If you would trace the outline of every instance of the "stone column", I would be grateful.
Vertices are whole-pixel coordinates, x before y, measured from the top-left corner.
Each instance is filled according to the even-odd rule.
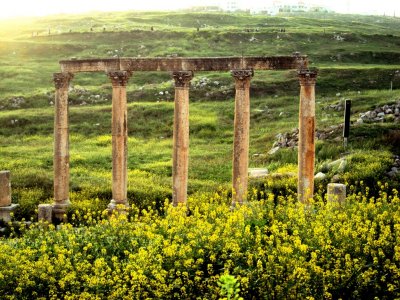
[[[125,71],[114,71],[107,73],[111,80],[113,89],[112,94],[112,199],[108,207],[109,211],[113,211],[117,205],[123,205],[128,207],[127,192],[127,141],[128,137],[127,118],[127,106],[126,85],[132,73]]]
[[[188,171],[189,141],[189,92],[190,82],[193,77],[193,71],[179,71],[171,73],[175,82],[175,96],[174,117],[173,140],[173,205],[176,206],[180,204],[186,204],[187,198]]]
[[[237,204],[243,204],[247,199],[248,173],[249,140],[250,116],[250,81],[253,74],[253,70],[232,70],[231,73],[235,80],[235,106],[234,129],[233,161],[232,180],[232,204],[233,208]]]
[[[11,221],[12,220],[11,213],[15,210],[18,205],[19,204],[12,204],[11,201],[11,188],[10,171],[6,170],[8,171],[0,171],[0,220],[1,220],[7,223]]]
[[[11,204],[11,186],[10,175],[10,171],[0,171],[0,207],[4,207],[12,205]]]
[[[53,210],[55,219],[60,220],[64,220],[64,215],[70,203],[69,198],[69,135],[68,112],[68,92],[69,84],[74,75],[67,73],[55,73],[53,77],[56,89],[55,96],[54,142],[54,155],[53,159],[54,171],[54,201]]]
[[[298,189],[297,189],[299,201],[303,203],[309,203],[309,200],[313,197],[314,187],[314,173],[315,151],[315,86],[317,73],[306,70],[301,70],[298,74],[300,85],[300,97],[299,120],[299,131],[298,154]]]

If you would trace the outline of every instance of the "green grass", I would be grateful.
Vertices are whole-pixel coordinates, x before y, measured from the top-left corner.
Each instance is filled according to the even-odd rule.
[[[400,77],[394,75],[400,67],[400,36],[393,33],[400,28],[400,20],[396,18],[329,14],[309,14],[269,16],[241,14],[171,12],[121,12],[50,16],[43,18],[19,19],[0,23],[0,169],[10,169],[12,173],[13,195],[14,201],[25,205],[19,214],[28,217],[38,202],[52,202],[52,168],[54,87],[51,73],[59,71],[58,60],[72,58],[127,56],[132,57],[178,56],[291,55],[295,50],[308,55],[312,66],[319,68],[317,87],[317,129],[325,129],[343,122],[343,113],[324,109],[327,105],[348,99],[353,99],[352,121],[356,121],[359,113],[400,100]],[[130,201],[144,207],[171,197],[173,101],[174,91],[170,74],[163,72],[142,72],[133,74],[128,86],[129,173],[128,194]],[[73,202],[86,203],[98,198],[101,207],[105,207],[111,197],[111,84],[105,74],[80,74],[75,75],[70,93],[70,132],[71,198]],[[234,108],[234,84],[229,72],[214,73],[200,72],[195,74],[190,94],[190,143],[189,194],[230,187]],[[273,171],[294,170],[297,163],[297,150],[284,149],[273,155],[267,154],[278,134],[290,131],[298,126],[299,87],[296,72],[292,71],[258,71],[252,80],[251,93],[250,167],[266,167]],[[372,180],[370,169],[362,169],[352,155],[363,155],[366,160],[378,159],[375,172],[385,180],[385,172],[391,168],[387,158],[392,154],[399,154],[397,141],[392,138],[397,125],[392,123],[352,126],[349,148],[344,149],[340,140],[317,141],[316,169],[321,168],[328,162],[346,156],[359,174],[347,173],[341,175],[350,182],[354,182],[364,175]],[[275,191],[286,188],[287,182],[283,179],[264,185]],[[199,87],[199,81],[206,77],[209,81],[206,87]],[[383,156],[369,154],[370,150],[381,151]],[[388,91],[392,80],[394,91]],[[337,131],[334,137],[339,138],[342,132]],[[335,39],[337,35],[344,37],[342,41]],[[278,32],[285,27],[286,33]]]

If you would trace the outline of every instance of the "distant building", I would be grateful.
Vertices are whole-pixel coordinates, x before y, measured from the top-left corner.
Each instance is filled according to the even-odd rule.
[[[252,13],[266,13],[270,15],[275,15],[279,13],[288,13],[311,12],[329,12],[326,8],[310,4],[305,1],[278,0],[274,0],[271,6],[266,6],[256,7],[251,10]]]
[[[217,6],[193,6],[188,9],[189,11],[198,12],[218,12],[222,10],[221,7]]]
[[[222,2],[221,6],[224,12],[225,11],[230,12],[234,12],[239,10],[239,7],[238,0],[227,0]]]

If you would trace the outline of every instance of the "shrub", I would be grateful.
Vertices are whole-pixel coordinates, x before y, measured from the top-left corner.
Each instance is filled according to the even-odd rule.
[[[165,202],[164,215],[160,216],[156,211],[140,209],[134,206],[130,214],[104,218],[101,213],[88,212],[86,219],[93,218],[91,226],[75,227],[64,224],[57,230],[39,225],[27,231],[22,237],[0,240],[0,293],[4,299],[52,298],[75,299],[219,299],[221,289],[217,284],[225,273],[232,275],[240,286],[240,296],[246,299],[339,299],[374,299],[374,297],[392,299],[400,296],[400,239],[400,200],[396,191],[387,192],[384,185],[380,196],[372,199],[361,193],[348,195],[347,204],[340,208],[318,202],[310,206],[303,206],[292,198],[280,196],[276,206],[273,195],[264,193],[262,199],[232,210],[225,203],[225,194],[216,194],[212,196],[197,196],[189,199],[190,214],[182,207],[175,208]]]

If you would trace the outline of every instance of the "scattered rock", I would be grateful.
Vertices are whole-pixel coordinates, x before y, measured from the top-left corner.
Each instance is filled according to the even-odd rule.
[[[9,100],[10,106],[10,107],[15,108],[21,108],[21,105],[25,103],[25,99],[22,97],[14,97],[16,98],[12,98]]]
[[[329,170],[337,170],[339,167],[342,161],[342,159],[338,159],[338,160],[333,161],[327,164],[328,171]]]
[[[338,183],[340,180],[340,175],[337,174],[335,175],[331,178],[331,182],[334,183]]]
[[[273,143],[273,147],[270,151],[276,148],[292,148],[297,147],[299,138],[299,130],[296,128],[290,132],[280,133],[275,136],[277,140]],[[343,129],[343,123],[338,125],[331,126],[327,129],[323,130],[317,130],[315,135],[318,140],[332,139],[332,137],[337,135]],[[341,135],[337,138],[339,138],[341,141]]]
[[[260,178],[265,177],[269,174],[268,169],[262,168],[250,168],[248,174],[250,178]]]
[[[393,163],[390,171],[385,174],[391,178],[392,178],[396,177],[400,175],[399,168],[400,170],[400,157],[396,155],[392,158],[394,158],[394,163]]]
[[[400,102],[395,103],[397,104],[386,105],[379,107],[378,107],[371,111],[368,111],[364,113],[360,113],[360,117],[357,121],[358,124],[365,123],[388,122],[394,122],[396,123],[400,121],[396,119],[400,118]]]
[[[278,146],[276,147],[271,149],[268,153],[270,155],[275,155],[273,154],[277,153],[277,151],[281,148]]]
[[[321,172],[317,173],[314,177],[314,180],[317,181],[321,181],[327,178],[327,175]]]

